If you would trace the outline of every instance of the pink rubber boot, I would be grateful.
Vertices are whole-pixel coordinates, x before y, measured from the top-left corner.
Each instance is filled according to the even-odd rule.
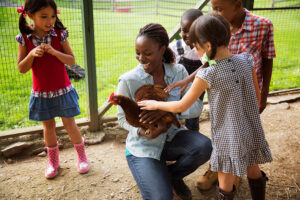
[[[82,143],[78,144],[74,144],[74,146],[77,152],[78,158],[78,163],[77,168],[79,173],[86,173],[88,172],[90,167],[88,163],[88,161],[86,157],[85,150],[84,139],[83,137]]]
[[[45,172],[45,176],[48,180],[49,179],[56,177],[58,173],[59,161],[59,149],[58,145],[54,147],[47,147],[48,159],[48,164],[47,168]]]

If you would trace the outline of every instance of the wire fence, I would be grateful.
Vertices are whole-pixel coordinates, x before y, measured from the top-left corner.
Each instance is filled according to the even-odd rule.
[[[135,39],[140,28],[149,23],[160,23],[170,32],[180,21],[180,17],[185,10],[194,7],[200,1],[196,0],[184,1],[180,0],[93,0],[93,6],[96,64],[97,85],[98,97],[98,106],[100,106],[116,88],[119,76],[125,72],[133,68],[138,64],[135,58]],[[0,130],[12,129],[22,127],[27,127],[36,125],[38,123],[28,120],[28,104],[32,86],[31,73],[22,74],[18,72],[17,65],[18,44],[15,40],[15,36],[19,33],[18,24],[19,15],[15,10],[25,1],[17,0],[1,0],[0,3],[0,66]],[[260,0],[254,2],[254,8],[253,13],[270,18],[274,25],[275,45],[277,57],[274,61],[273,73],[271,83],[271,90],[285,89],[290,88],[300,87],[300,62],[299,58],[300,50],[300,14],[299,9],[263,10],[258,8],[272,8],[272,0]],[[56,2],[60,11],[60,19],[67,28],[69,32],[69,41],[72,49],[75,55],[76,63],[85,69],[84,58],[81,4],[81,0],[57,0]],[[82,114],[76,118],[84,118],[88,115],[87,111],[86,80],[80,80],[76,82],[71,80],[75,87],[80,97],[79,103]],[[285,7],[297,4],[298,0],[276,3],[274,8]],[[211,11],[210,4],[204,7],[205,12]],[[112,108],[108,114],[115,112]]]

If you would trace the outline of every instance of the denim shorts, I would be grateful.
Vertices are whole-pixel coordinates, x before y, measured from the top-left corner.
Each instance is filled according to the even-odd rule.
[[[58,96],[53,98],[49,98],[35,97],[31,95],[29,105],[29,118],[30,120],[39,121],[43,121],[52,119],[56,117],[62,117],[69,118],[74,117],[80,114],[80,110],[78,102],[79,97],[75,89],[74,89],[69,92],[63,95]]]

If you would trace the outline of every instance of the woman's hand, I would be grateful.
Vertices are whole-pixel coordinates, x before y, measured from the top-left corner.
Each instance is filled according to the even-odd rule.
[[[168,93],[168,92],[177,87],[180,87],[180,90],[178,94],[181,94],[187,87],[189,83],[190,82],[188,78],[186,78],[180,81],[178,81],[167,86],[164,90],[164,91]]]
[[[41,45],[36,47],[30,51],[30,55],[34,57],[42,57],[43,56],[45,51],[44,50],[44,49]]]
[[[144,110],[144,112],[143,110],[139,116],[140,118],[140,122],[145,123],[153,124],[162,118],[167,112],[159,110],[153,111],[148,111]]]
[[[158,108],[157,103],[158,105],[158,101],[152,100],[145,100],[141,101],[137,103],[139,107],[141,107],[142,110],[157,110]]]
[[[48,44],[42,43],[41,45],[45,52],[46,52],[52,55],[52,56],[56,56],[57,51],[50,45]]]

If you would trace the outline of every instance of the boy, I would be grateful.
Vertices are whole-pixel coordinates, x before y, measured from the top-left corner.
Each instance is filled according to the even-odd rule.
[[[196,51],[192,44],[190,43],[188,39],[188,35],[190,27],[195,20],[203,14],[200,10],[196,9],[189,9],[183,13],[180,24],[181,26],[181,31],[182,39],[173,42],[169,45],[173,52],[174,52],[176,59],[176,63],[182,64],[185,67],[189,74],[191,74],[201,66],[202,64]],[[190,130],[199,131],[199,117],[196,118],[186,119],[185,124],[186,128]],[[201,101],[203,101],[204,93],[203,93],[200,98]]]
[[[243,9],[242,0],[211,0],[211,4],[214,12],[224,17],[229,23],[231,31],[231,37],[229,47],[231,53],[236,54],[244,52],[250,53],[253,57],[261,94],[260,109],[260,114],[265,109],[268,96],[273,64],[273,58],[276,57],[273,37],[273,26],[270,20],[266,18],[254,15],[244,8]],[[205,190],[210,188],[213,183],[217,181],[217,172],[211,172],[209,168],[206,173],[197,180],[197,188],[200,190]],[[235,186],[238,182],[238,177],[235,182]]]

